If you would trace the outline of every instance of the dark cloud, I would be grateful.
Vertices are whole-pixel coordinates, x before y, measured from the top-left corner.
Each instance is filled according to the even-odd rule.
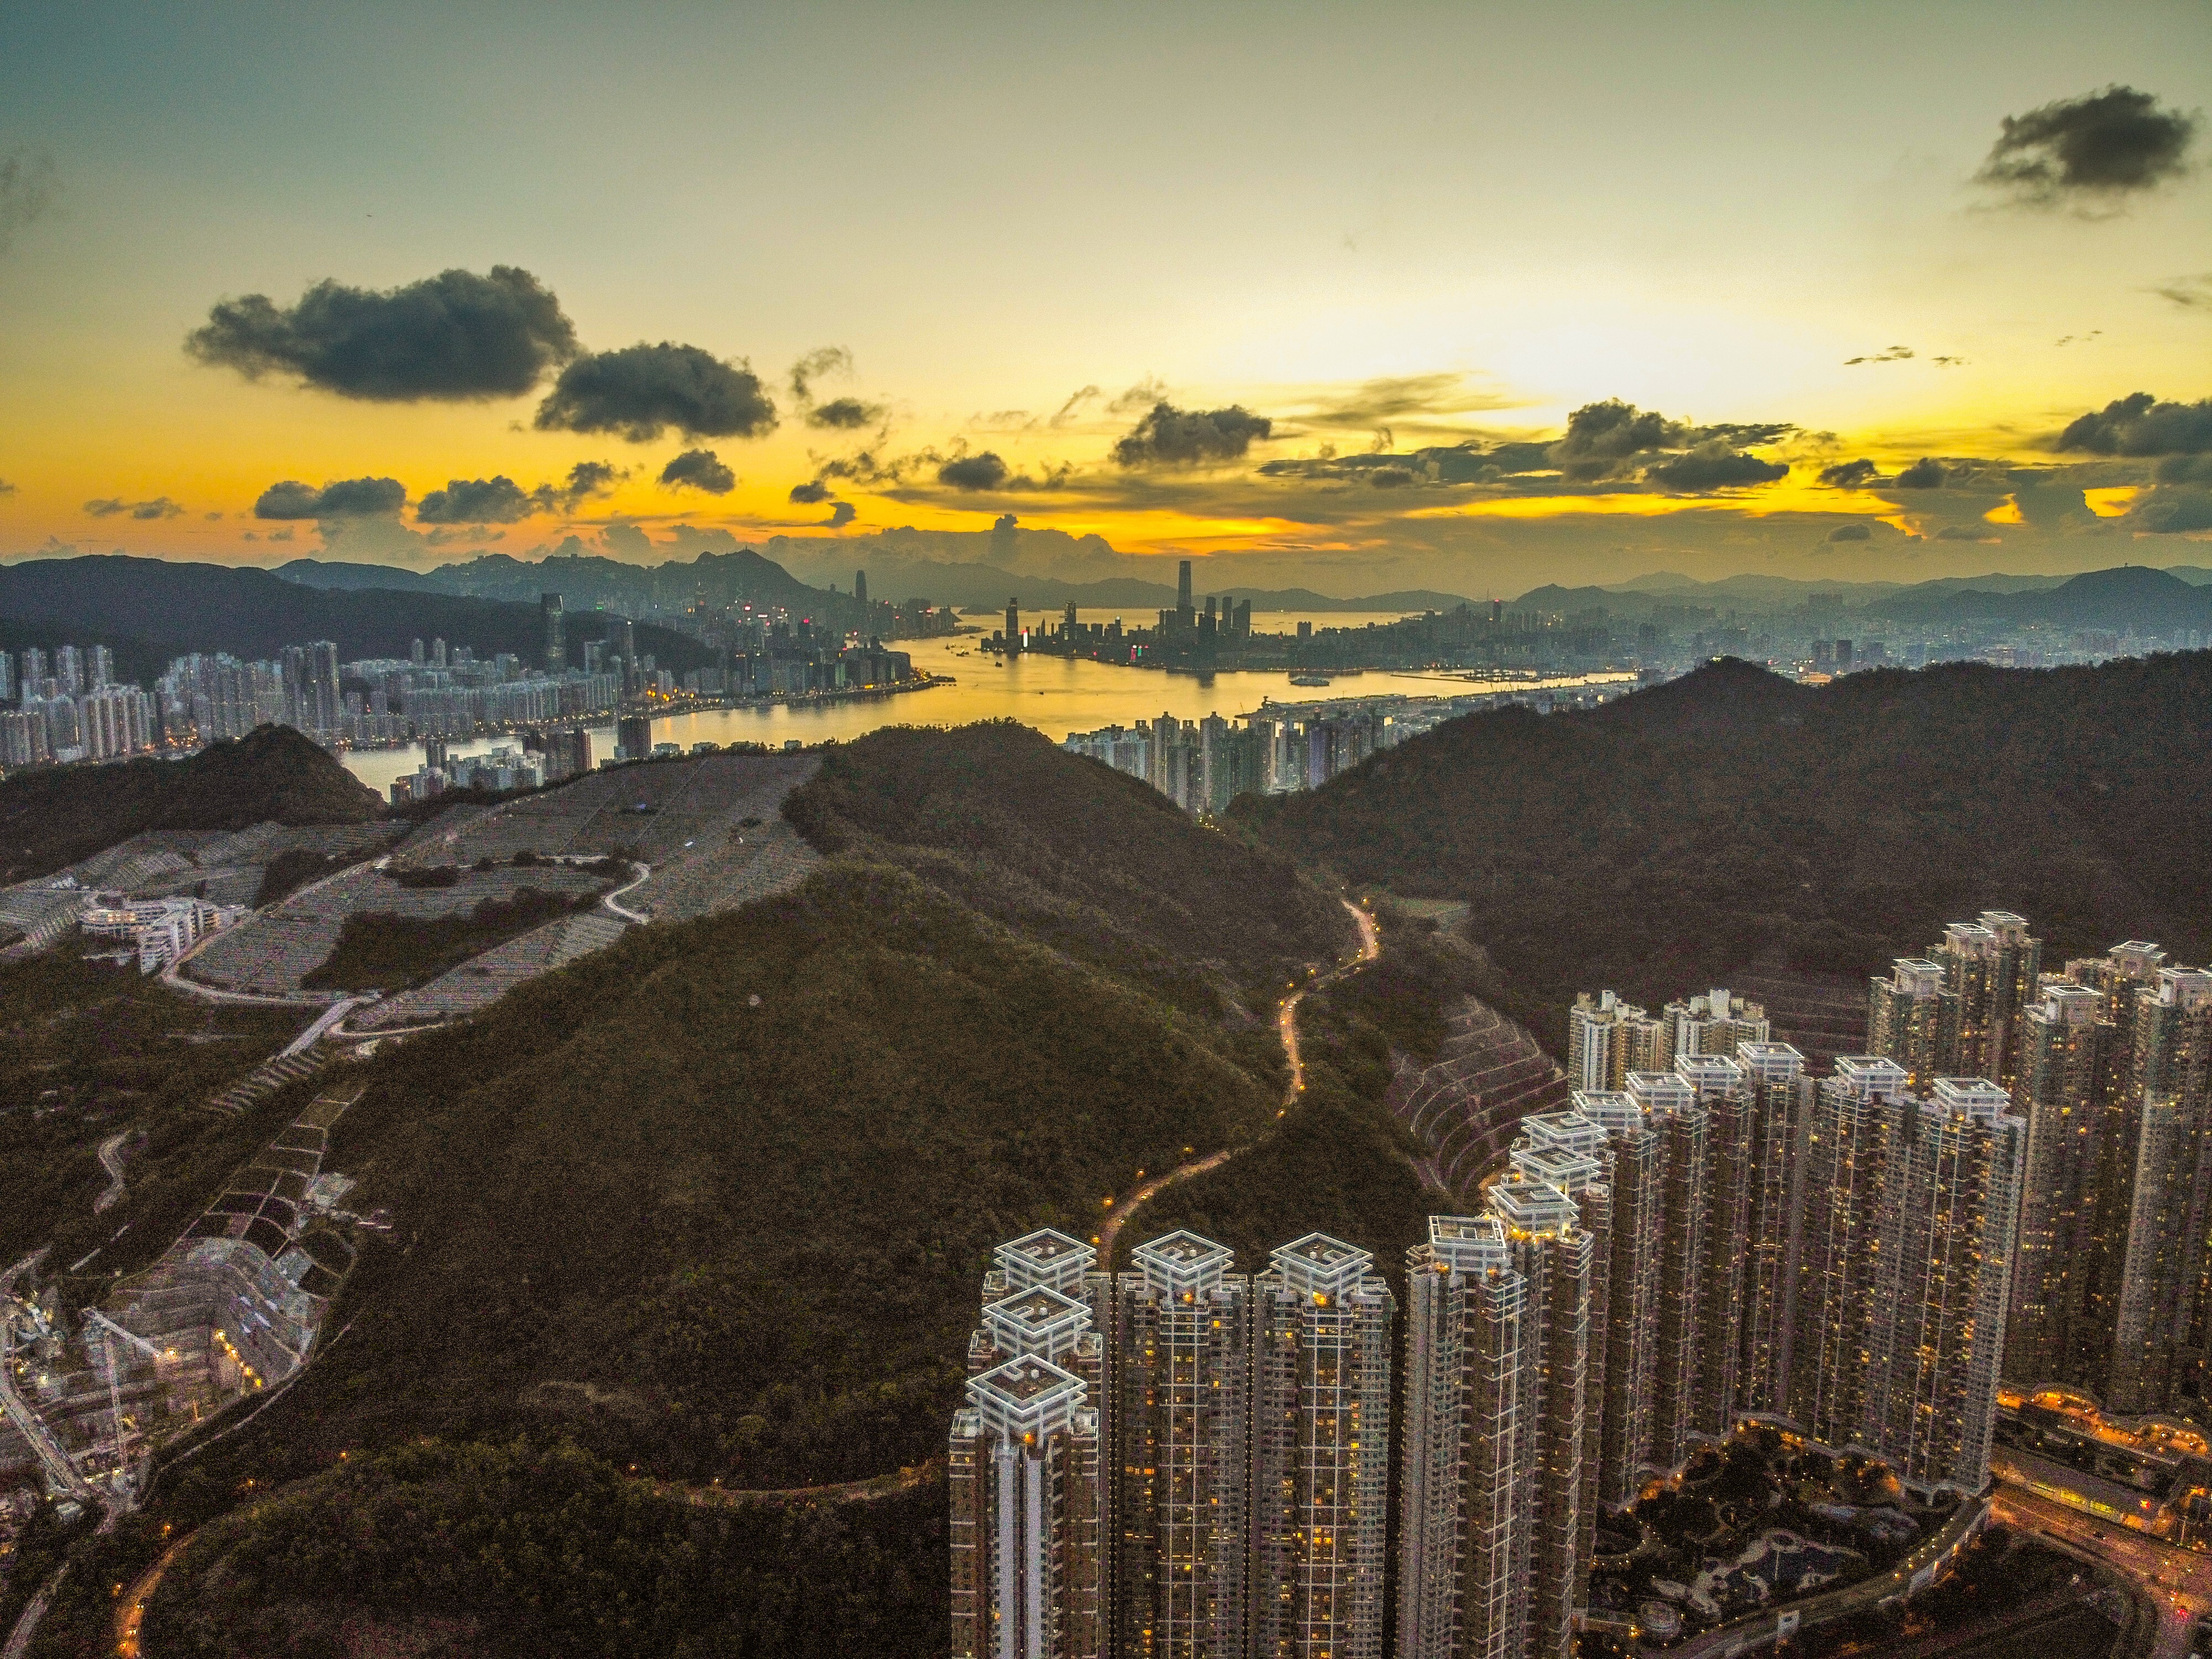
[[[1871,529],[1863,523],[1851,522],[1838,526],[1830,531],[1826,539],[1830,543],[1860,542],[1871,540]]]
[[[537,505],[533,498],[503,474],[485,479],[451,479],[444,489],[428,492],[418,502],[415,513],[418,523],[435,525],[478,525],[514,523],[529,516]]]
[[[51,156],[16,152],[0,158],[0,255],[8,252],[17,233],[46,214],[56,195],[56,170]]]
[[[825,521],[826,526],[833,529],[841,528],[854,520],[857,515],[856,508],[850,503],[840,501],[834,504],[830,518]]]
[[[1985,528],[1978,526],[1951,525],[1943,527],[1936,533],[1935,539],[1941,541],[1966,541],[1979,542],[1999,539],[1989,534]]]
[[[1549,460],[1570,480],[1587,482],[1631,477],[1649,453],[1680,449],[1692,441],[1692,430],[1685,423],[1670,421],[1656,411],[1643,411],[1616,398],[1583,406],[1571,414],[1566,435],[1547,451]]]
[[[281,308],[263,294],[219,301],[210,311],[209,322],[186,337],[187,352],[210,365],[234,368],[252,380],[271,372],[295,375],[301,383],[350,398],[376,401],[466,400],[518,396],[531,391],[550,368],[575,356],[575,333],[554,294],[526,270],[496,265],[484,276],[458,269],[384,292],[350,287],[327,279],[308,289],[295,306]]]
[[[2212,489],[2161,487],[2134,503],[2124,520],[2130,527],[2156,534],[2185,533],[2212,530]]]
[[[1938,368],[1964,367],[1967,365],[1967,361],[1957,356],[1936,356],[1928,360]]]
[[[1893,345],[1880,352],[1856,356],[1844,361],[1844,366],[1854,366],[1869,363],[1878,363],[1912,360],[1916,354],[1911,348],[1902,345]]]
[[[1861,457],[1821,469],[1817,480],[1823,486],[1841,489],[1855,489],[1862,487],[1878,478],[1880,471],[1875,462]]]
[[[788,500],[794,504],[820,504],[832,500],[832,492],[828,485],[817,478],[793,486],[788,493]]]
[[[182,515],[185,509],[169,497],[163,495],[149,500],[131,502],[117,498],[95,499],[83,503],[83,512],[95,519],[127,515],[136,520],[154,521]]]
[[[1942,464],[1930,458],[1923,458],[1901,471],[1894,478],[1888,481],[1888,488],[1905,489],[1931,489],[1942,488],[1946,481],[1946,471]]]
[[[1684,455],[1649,466],[1644,475],[1646,480],[1676,490],[1701,491],[1742,487],[1774,482],[1789,475],[1787,464],[1765,461],[1748,453],[1731,449],[1725,442],[1715,441],[1703,443]]]
[[[1395,421],[1421,424],[1423,419],[1513,407],[1518,400],[1491,392],[1469,388],[1467,375],[1455,372],[1438,372],[1418,375],[1375,378],[1326,400],[1300,419],[1312,427],[1369,428]]]
[[[1211,410],[1183,410],[1159,400],[1114,447],[1113,459],[1123,468],[1200,466],[1236,460],[1244,457],[1254,441],[1268,437],[1273,422],[1237,405]]]
[[[371,477],[330,482],[319,489],[295,480],[282,481],[268,488],[255,502],[253,512],[256,519],[287,520],[395,516],[405,503],[406,489],[396,478]]]
[[[2157,286],[2152,291],[2178,305],[2189,309],[2212,311],[2212,272],[2175,278],[2172,283]]]
[[[600,461],[581,461],[571,467],[567,481],[562,485],[542,484],[533,493],[533,499],[542,509],[572,511],[586,501],[611,493],[615,483],[628,477],[628,471]]]
[[[778,424],[775,407],[759,379],[744,362],[724,362],[699,348],[662,341],[582,356],[568,364],[535,415],[538,429],[616,434],[632,442],[650,441],[671,427],[687,436],[761,436]]]
[[[2172,455],[2160,459],[2154,469],[2154,477],[2160,484],[2172,484],[2191,483],[2212,484],[2212,453],[2192,455]]]
[[[2159,402],[2148,392],[2138,392],[2108,404],[2102,410],[2080,416],[2065,428],[2055,447],[2061,451],[2082,451],[2108,456],[2148,457],[2172,454],[2197,454],[2212,451],[2212,398],[2192,404]]]
[[[696,448],[683,452],[668,463],[659,477],[661,483],[673,487],[690,487],[711,495],[728,495],[738,483],[737,475],[711,450]]]
[[[1370,469],[1365,475],[1367,482],[1374,487],[1385,489],[1402,487],[1413,483],[1416,476],[1412,469],[1402,465],[1387,465]]]
[[[2100,92],[2046,105],[2021,116],[2003,118],[2000,136],[1975,179],[2000,190],[2017,202],[2041,205],[2066,202],[2108,203],[2153,187],[2186,171],[2185,155],[2197,127],[2195,117],[2159,106],[2153,95],[2128,87],[2111,86]]]
[[[949,488],[963,491],[988,491],[1006,489],[1013,475],[1006,463],[994,452],[986,451],[943,462],[938,471],[938,483]]]
[[[12,495],[17,492],[17,486],[12,483],[3,479],[0,479],[0,497]]]
[[[795,399],[803,404],[811,399],[814,380],[836,374],[849,374],[853,372],[854,358],[848,349],[831,345],[805,355],[792,366],[788,380]]]
[[[805,417],[809,425],[825,429],[853,430],[874,424],[885,412],[884,406],[848,397],[829,401],[810,409]]]

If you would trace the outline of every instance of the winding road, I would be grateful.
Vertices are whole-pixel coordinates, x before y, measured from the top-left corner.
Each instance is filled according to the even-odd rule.
[[[1339,900],[1358,927],[1359,945],[1357,955],[1291,993],[1279,1006],[1277,1025],[1288,1066],[1289,1079],[1278,1120],[1284,1115],[1306,1086],[1297,1022],[1297,1006],[1310,991],[1330,985],[1376,959],[1381,952],[1379,930],[1369,912],[1348,900]],[[1094,1238],[1102,1267],[1110,1272],[1115,1239],[1138,1209],[1165,1188],[1219,1167],[1255,1142],[1224,1148],[1170,1170],[1136,1188],[1115,1207]]]

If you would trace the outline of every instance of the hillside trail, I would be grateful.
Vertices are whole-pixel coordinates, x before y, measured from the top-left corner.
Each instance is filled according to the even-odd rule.
[[[744,1489],[673,1482],[639,1474],[631,1478],[661,1497],[697,1507],[738,1507],[782,1501],[865,1503],[902,1493],[936,1478],[943,1460],[933,1458],[920,1465],[861,1480],[786,1489]],[[1279,1120],[1304,1089],[1304,1073],[1297,1023],[1297,1006],[1309,993],[1336,982],[1378,958],[1380,932],[1369,912],[1347,900],[1339,900],[1358,929],[1359,944],[1357,954],[1289,994],[1279,1006],[1277,1025],[1290,1073]],[[167,1567],[192,1540],[190,1534],[174,1542],[131,1586],[118,1608],[114,1623],[115,1650],[122,1659],[141,1659],[139,1630],[145,1607]],[[1135,1190],[1102,1229],[1096,1241],[1101,1262],[1110,1262],[1114,1242],[1135,1210],[1166,1188],[1219,1166],[1255,1142],[1224,1149],[1172,1170]]]
[[[1372,915],[1349,900],[1339,900],[1358,927],[1359,945],[1357,955],[1292,992],[1279,1005],[1277,1026],[1290,1073],[1278,1120],[1283,1117],[1304,1088],[1304,1074],[1297,1018],[1298,1005],[1309,993],[1336,982],[1375,960],[1380,954],[1379,931]],[[1117,1207],[1093,1239],[1101,1265],[1110,1273],[1115,1242],[1139,1207],[1169,1187],[1218,1167],[1258,1141],[1222,1149],[1176,1168],[1138,1188]]]

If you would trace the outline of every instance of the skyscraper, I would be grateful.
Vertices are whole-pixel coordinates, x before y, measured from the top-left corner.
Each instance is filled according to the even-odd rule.
[[[1178,587],[1176,616],[1179,630],[1187,635],[1194,632],[1195,626],[1192,561],[1185,559],[1179,562]]]
[[[1118,1476],[1113,1500],[1116,1534],[1115,1652],[1130,1659],[1242,1659],[1247,1643],[1253,1305],[1250,1279],[1233,1273],[1228,1248],[1180,1231],[1137,1248],[1134,1270],[1117,1276],[1113,1306],[1114,1434]]]
[[[1255,1319],[1252,1495],[1253,1559],[1251,1650],[1257,1659],[1382,1659],[1395,1303],[1370,1254],[1316,1232],[1271,1252],[1272,1267],[1252,1281]]]
[[[856,571],[854,580],[854,598],[860,606],[866,607],[869,599],[866,571],[863,568]]]
[[[2015,1097],[2028,1122],[2028,1139],[2005,1369],[2008,1377],[2027,1385],[2048,1382],[2101,1389],[2112,1336],[2100,1318],[2106,1248],[2124,1251],[2124,1236],[2107,1239],[2099,1212],[2099,1176],[2109,1125],[2104,1095],[2113,1027],[2100,1017],[2104,1000],[2088,987],[2051,984],[2024,1014]]]
[[[1576,1115],[1602,1130],[1607,1212],[1601,1231],[1607,1261],[1601,1322],[1592,1346],[1603,1347],[1602,1358],[1589,1368],[1599,1378],[1591,1431],[1598,1464],[1595,1479],[1600,1502],[1617,1505],[1632,1498],[1651,1459],[1654,1378],[1658,1358],[1658,1320],[1663,1209],[1661,1133],[1638,1101],[1624,1092],[1578,1091],[1571,1096]],[[1538,1144],[1560,1142],[1549,1118],[1529,1118],[1522,1126]]]
[[[565,623],[562,595],[554,592],[540,592],[541,616],[544,629],[544,655],[547,672],[557,675],[567,670]]]
[[[1752,1097],[1749,1194],[1741,1246],[1746,1259],[1737,1382],[1738,1409],[1749,1413],[1779,1413],[1784,1411],[1802,1188],[1800,1183],[1802,1141],[1813,1091],[1800,1052],[1787,1043],[1747,1042],[1736,1049]]]
[[[1019,623],[1018,602],[1018,598],[1010,597],[1006,608],[1004,627],[1005,652],[1009,655],[1019,653],[1023,648]]]
[[[1660,1468],[1673,1468],[1686,1459],[1690,1436],[1699,1425],[1698,1388],[1705,1253],[1708,1108],[1686,1080],[1672,1072],[1638,1072],[1629,1075],[1627,1091],[1658,1134],[1660,1199],[1659,1252],[1650,1458]]]
[[[2209,1333],[2207,1231],[2212,1228],[2212,973],[2195,969],[2160,968],[2154,985],[2138,988],[2130,1078],[2141,1129],[2130,1193],[2125,1250],[2114,1310],[2116,1329],[2107,1403],[2122,1411],[2159,1410],[2185,1392],[2203,1396]]]
[[[1709,993],[1666,1004],[1662,1017],[1668,1027],[1669,1060],[1688,1054],[1734,1057],[1740,1042],[1765,1042],[1771,1030],[1763,1006],[1732,994],[1726,988],[1715,988]]]
[[[1637,1071],[1662,1072],[1672,1061],[1671,1030],[1668,1021],[1651,1018],[1643,1008],[1623,1003],[1613,991],[1579,994],[1569,1014],[1569,1079],[1575,1088],[1613,1092],[1624,1089],[1628,1073]]]
[[[1888,979],[1875,977],[1870,984],[1868,1055],[1892,1060],[1903,1068],[1911,1086],[1923,1087],[1945,1069],[1955,1050],[1959,1025],[1958,994],[1947,987],[1945,966],[1932,960],[1899,958]]]

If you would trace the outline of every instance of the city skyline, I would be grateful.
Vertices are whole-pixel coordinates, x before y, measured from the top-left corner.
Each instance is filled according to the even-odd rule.
[[[2057,10],[1711,11],[1674,18],[1417,9],[1385,30],[1318,12],[1151,19],[1114,31],[1066,11],[1012,28],[999,13],[668,15],[618,33],[596,15],[386,9],[347,19],[240,12],[191,23],[17,11],[0,33],[0,307],[27,323],[0,340],[0,558],[75,549],[270,564],[298,554],[415,564],[574,546],[635,561],[763,540],[986,530],[1006,515],[1079,539],[1036,556],[1040,574],[1153,574],[1164,554],[1215,556],[1244,582],[1334,592],[1621,580],[1656,569],[1876,579],[2212,562],[2203,481],[2212,239],[2204,171],[2212,21],[2179,3],[2087,21]],[[568,83],[594,88],[553,125],[494,112]],[[851,108],[814,119],[811,65],[833,65]],[[1204,107],[1209,142],[1185,140],[1172,112]],[[1865,43],[1911,36],[1901,60]]]

